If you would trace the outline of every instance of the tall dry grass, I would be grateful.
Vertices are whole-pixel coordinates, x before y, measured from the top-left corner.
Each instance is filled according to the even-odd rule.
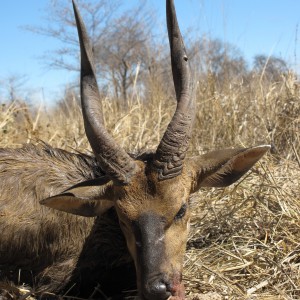
[[[245,82],[234,80],[219,89],[214,80],[209,78],[198,82],[196,88],[197,111],[192,142],[188,155],[196,155],[212,149],[236,146],[249,146],[264,143],[271,143],[272,150],[238,183],[228,188],[204,190],[195,195],[191,231],[186,254],[184,277],[187,288],[187,294],[214,292],[222,299],[300,299],[300,102],[300,87],[293,73],[283,75],[279,82],[267,82],[261,74],[254,74]],[[84,132],[80,108],[75,94],[69,93],[65,98],[65,102],[52,108],[34,107],[18,102],[2,105],[0,113],[0,147],[18,147],[24,143],[42,140],[54,146],[70,150],[76,149],[85,152],[90,151]],[[120,145],[132,152],[145,148],[155,148],[161,138],[175,108],[174,96],[165,93],[159,88],[159,82],[154,82],[150,92],[142,97],[135,89],[125,110],[116,100],[108,98],[102,99],[106,126]]]

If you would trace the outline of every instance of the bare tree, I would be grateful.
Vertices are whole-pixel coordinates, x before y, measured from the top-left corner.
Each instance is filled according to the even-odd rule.
[[[141,5],[134,9],[123,13],[120,17],[115,19],[110,25],[106,33],[105,44],[100,41],[96,44],[96,52],[97,60],[102,70],[106,75],[110,82],[112,82],[114,87],[114,94],[117,98],[121,97],[126,104],[128,90],[133,84],[138,65],[140,68],[140,72],[143,73],[147,65],[148,58],[147,45],[151,35],[151,31],[153,20],[152,15],[142,2]]]
[[[277,81],[281,80],[282,73],[283,74],[287,74],[289,69],[286,61],[281,58],[276,56],[256,55],[254,58],[254,64],[253,68],[255,72],[260,73],[267,79],[271,81]]]
[[[48,6],[46,17],[48,27],[37,27],[27,26],[26,29],[36,33],[54,38],[62,42],[62,47],[47,53],[42,57],[43,61],[49,66],[55,68],[79,71],[78,58],[79,54],[78,49],[78,41],[75,28],[76,28],[72,13],[72,6],[68,2],[61,0],[50,0]],[[77,0],[87,24],[87,30],[90,35],[90,39],[93,48],[103,40],[112,18],[113,14],[117,12],[121,2],[117,0],[112,1],[108,0],[101,0],[94,2]]]
[[[238,77],[242,77],[241,78],[247,74],[247,65],[245,60],[240,52],[236,47],[229,43],[226,43],[218,39],[208,39],[204,37],[197,40],[192,43],[190,50],[193,56],[194,66],[197,66],[195,72],[198,74],[208,76],[212,76],[219,85],[223,85]]]
[[[23,89],[25,84],[27,80],[27,76],[18,74],[13,74],[15,75],[11,75],[6,78],[0,80],[0,90],[2,90],[4,97],[3,95],[3,100],[7,100],[5,101],[10,102],[21,100],[24,100],[24,94]]]
[[[90,38],[95,55],[95,60],[97,71],[101,73],[101,79],[100,86],[104,87],[113,84],[114,94],[117,98],[121,98],[126,101],[128,90],[133,84],[136,69],[138,65],[143,69],[145,64],[146,44],[150,35],[153,15],[148,8],[145,1],[141,1],[137,8],[120,13],[119,10],[122,4],[123,0],[100,0],[96,2],[77,1],[87,23],[87,30],[90,34]],[[52,37],[61,41],[63,46],[57,50],[47,53],[42,57],[43,61],[50,67],[71,70],[78,70],[78,43],[75,30],[75,23],[72,17],[71,5],[67,4],[61,0],[50,0],[47,15],[48,27],[33,27],[27,26],[27,29],[36,33],[47,36]]]

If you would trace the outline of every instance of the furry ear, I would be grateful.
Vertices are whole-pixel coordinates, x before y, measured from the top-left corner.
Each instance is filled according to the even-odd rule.
[[[193,173],[194,184],[192,188],[192,192],[196,192],[201,187],[224,187],[233,183],[243,176],[271,147],[268,145],[257,146],[257,147],[237,149],[229,149],[214,151],[198,157],[188,159],[187,162]]]
[[[62,193],[42,200],[41,199],[40,204],[41,204],[54,209],[77,215],[88,217],[92,217],[101,215],[113,206],[113,183],[105,177],[95,179],[83,182],[74,186]]]

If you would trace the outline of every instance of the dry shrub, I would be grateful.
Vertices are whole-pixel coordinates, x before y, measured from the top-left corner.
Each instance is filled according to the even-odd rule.
[[[300,103],[300,95],[299,86],[294,75],[290,73],[282,77],[281,82],[266,82],[260,74],[253,74],[245,81],[232,81],[221,90],[216,89],[213,82],[199,82],[196,88],[197,110],[193,139],[190,148],[189,155],[195,155],[211,149],[233,146],[249,146],[261,143],[272,143],[272,150],[240,181],[231,187],[224,189],[203,190],[193,197],[193,214],[191,230],[186,256],[184,276],[187,288],[187,293],[191,299],[202,299],[197,293],[210,293],[224,299],[300,299],[300,178]],[[80,108],[75,94],[69,92],[63,102],[50,109],[39,107],[30,108],[24,103],[13,103],[1,106],[0,117],[0,143],[2,147],[16,147],[28,142],[36,142],[40,139],[56,147],[61,147],[69,150],[76,149],[85,152],[90,151],[84,132]],[[106,126],[121,146],[132,152],[145,148],[154,148],[159,141],[170,119],[175,107],[172,95],[166,95],[160,90],[153,90],[143,97],[135,90],[125,109],[121,109],[116,100],[108,98],[102,98]]]
[[[193,212],[193,220],[192,229],[188,245],[185,274],[188,285],[190,291],[214,291],[231,299],[272,299],[298,299],[300,295],[300,246],[299,242],[300,234],[299,168],[295,162],[284,160],[278,163],[269,156],[254,167],[242,181],[232,187],[222,190],[218,189],[201,191]]]

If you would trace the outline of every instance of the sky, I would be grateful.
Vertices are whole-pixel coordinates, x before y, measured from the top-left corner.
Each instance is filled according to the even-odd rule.
[[[300,52],[299,31],[298,27],[300,19],[300,0],[175,0],[175,4],[179,23],[183,33],[191,28],[200,36],[206,36],[210,38],[217,38],[237,46],[251,66],[254,55],[261,54],[279,56],[287,61],[300,74]],[[50,0],[0,0],[0,26],[1,30],[0,55],[0,97],[7,84],[7,78],[14,76],[25,76],[23,89],[29,92],[27,96],[37,102],[41,101],[51,103],[59,100],[62,95],[65,85],[75,80],[78,75],[74,72],[69,72],[56,69],[53,70],[44,64],[39,58],[49,51],[59,48],[61,44],[53,38],[43,36],[24,30],[24,26],[28,25],[35,26],[47,26],[48,22],[45,18],[47,14],[46,10]],[[156,13],[157,20],[155,22],[160,30],[166,30],[165,23],[165,0],[148,0],[148,4]],[[137,0],[127,0],[123,9],[134,6]],[[69,2],[71,7],[71,0],[64,1]]]

